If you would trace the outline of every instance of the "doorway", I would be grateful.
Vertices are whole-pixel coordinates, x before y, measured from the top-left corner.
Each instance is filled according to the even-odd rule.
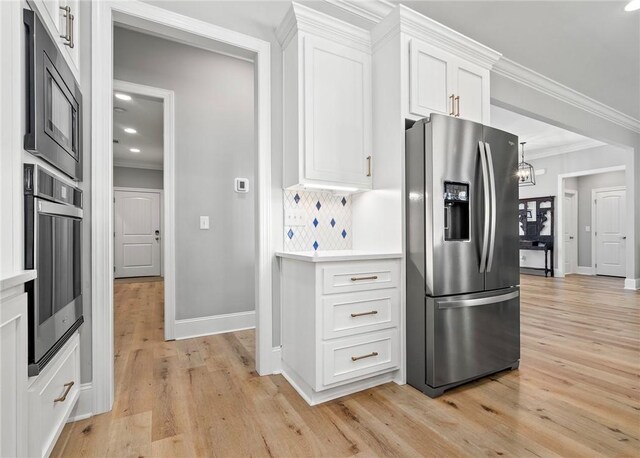
[[[564,195],[564,210],[563,214],[564,222],[563,226],[564,260],[564,274],[577,273],[578,259],[578,192],[575,190],[570,190],[566,189]]]
[[[593,266],[596,274],[620,277],[626,277],[626,237],[625,233],[626,223],[626,187],[610,187],[608,188],[600,188],[592,190],[592,225],[594,229],[592,238]]]
[[[92,119],[92,201],[93,219],[105,223],[92,225],[92,330],[94,414],[111,410],[114,398],[114,354],[113,239],[114,223],[112,179],[112,121],[111,117],[113,90],[113,62],[104,63],[104,56],[112,56],[115,23],[211,50],[219,49],[225,55],[238,56],[252,62],[255,67],[253,83],[255,92],[255,135],[254,140],[256,184],[253,188],[256,194],[255,217],[255,278],[256,370],[260,375],[270,374],[279,369],[279,353],[274,351],[272,341],[272,271],[274,263],[271,233],[271,146],[270,43],[262,40],[143,3],[115,2],[99,2],[93,10],[92,37],[92,108],[94,115]],[[175,297],[175,291],[170,291],[169,278],[174,276],[169,261],[173,249],[169,232],[173,226],[172,218],[173,212],[165,212],[165,300]],[[165,208],[172,204],[168,187],[167,174],[165,172]]]

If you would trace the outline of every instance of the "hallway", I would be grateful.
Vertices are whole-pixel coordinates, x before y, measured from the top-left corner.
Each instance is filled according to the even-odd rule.
[[[115,283],[116,317],[116,400],[112,412],[67,425],[52,455],[56,457],[97,456],[230,456],[352,456],[360,453],[369,456],[430,456],[528,455],[551,456],[633,455],[640,447],[639,432],[623,425],[640,424],[640,395],[637,384],[640,373],[640,293],[622,290],[619,278],[569,276],[564,279],[522,276],[522,357],[520,370],[501,374],[455,389],[433,401],[412,388],[391,383],[311,408],[280,375],[259,378],[254,370],[254,331],[246,331],[163,343],[162,304],[162,281]]]

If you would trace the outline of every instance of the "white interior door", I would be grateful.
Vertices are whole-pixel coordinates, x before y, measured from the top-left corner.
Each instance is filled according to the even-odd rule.
[[[563,222],[564,257],[564,273],[567,274],[577,272],[577,209],[576,196],[575,192],[566,192],[564,198]]]
[[[114,191],[115,201],[115,277],[157,276],[161,275],[160,242],[160,192],[146,191],[119,191]]]
[[[622,277],[626,277],[625,259],[626,237],[625,230],[626,190],[613,190],[596,192],[594,205],[596,250],[595,251],[596,274]]]

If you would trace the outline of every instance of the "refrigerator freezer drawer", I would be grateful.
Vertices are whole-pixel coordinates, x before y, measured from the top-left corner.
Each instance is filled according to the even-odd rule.
[[[426,348],[426,383],[434,388],[464,381],[504,369],[520,359],[520,325],[519,288],[510,288],[502,290],[473,294],[435,298],[427,297],[426,324],[427,331]]]

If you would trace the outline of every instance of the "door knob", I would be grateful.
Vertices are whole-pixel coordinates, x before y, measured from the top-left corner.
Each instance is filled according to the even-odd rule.
[[[575,238],[573,236],[569,236],[569,239],[572,240]]]
[[[624,240],[626,240],[626,236],[624,236],[620,237]]]

